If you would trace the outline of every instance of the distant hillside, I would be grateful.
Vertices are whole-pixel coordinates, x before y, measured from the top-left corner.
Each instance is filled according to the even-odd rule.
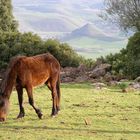
[[[92,24],[89,24],[89,23],[73,31],[69,34],[68,33],[65,37],[64,36],[62,40],[64,41],[68,41],[76,38],[84,37],[88,37],[94,39],[102,40],[103,41],[112,41],[110,42],[115,41],[120,41],[124,39],[122,38],[110,36],[104,33],[103,31],[96,27]]]
[[[66,42],[72,46],[76,52],[77,52],[81,55],[85,56],[87,58],[94,58],[94,59],[101,56],[104,56],[111,53],[118,52],[124,47],[122,46],[126,46],[127,42],[127,39],[119,41],[109,41],[101,40],[94,38],[92,38],[84,36],[82,37],[76,37],[69,40],[63,42]]]

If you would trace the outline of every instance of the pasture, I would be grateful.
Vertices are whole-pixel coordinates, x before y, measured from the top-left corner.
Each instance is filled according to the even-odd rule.
[[[16,91],[13,91],[10,100],[10,109],[8,117],[6,122],[0,124],[0,140],[16,140],[20,139],[25,140],[139,140],[140,138],[140,91],[131,91],[127,93],[122,93],[120,89],[113,87],[109,87],[101,89],[95,89],[89,82],[84,84],[61,84],[61,110],[58,116],[54,118],[50,118],[52,104],[51,95],[49,90],[45,86],[34,89],[34,96],[35,104],[42,110],[43,114],[43,119],[39,120],[36,114],[32,108],[28,103],[27,95],[24,90],[24,97],[25,117],[19,120],[15,119],[19,112],[18,102],[17,97]]]

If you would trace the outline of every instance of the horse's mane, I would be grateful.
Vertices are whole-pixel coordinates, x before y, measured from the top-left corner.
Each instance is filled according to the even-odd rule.
[[[3,95],[5,90],[5,89],[9,83],[7,83],[11,81],[12,83],[13,81],[14,80],[16,79],[12,79],[14,77],[14,73],[12,72],[15,72],[15,66],[18,60],[21,58],[26,57],[24,56],[16,56],[11,58],[8,66],[4,75],[4,78],[2,79],[1,88],[0,86],[1,92]]]

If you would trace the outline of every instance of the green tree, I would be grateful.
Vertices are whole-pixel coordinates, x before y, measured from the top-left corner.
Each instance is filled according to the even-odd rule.
[[[122,49],[119,53],[113,54],[111,54],[105,57],[105,60],[108,64],[109,62],[112,66],[112,71],[116,72],[114,73],[116,74],[120,74],[125,76],[131,79],[135,79],[136,77],[140,76],[140,32],[135,33],[129,40],[126,48],[127,49]]]
[[[45,46],[43,47],[46,47],[48,51],[49,52],[55,56],[59,61],[60,62],[62,67],[70,66],[74,67],[78,66],[81,61],[81,57],[66,43],[61,43],[57,40],[54,40],[50,39],[45,42]]]
[[[105,2],[105,11],[102,15],[103,18],[108,20],[118,25],[119,25],[120,28],[126,31],[130,29],[134,31],[140,31],[140,0],[104,0]]]
[[[140,76],[140,32],[136,32],[138,33],[135,33],[133,37],[130,38],[126,49],[127,49],[126,65],[126,69],[125,73],[132,78],[137,78],[135,77]]]
[[[17,32],[0,32],[0,69],[2,68],[6,68],[7,65],[9,61],[12,56],[20,55],[31,56],[43,53],[45,53],[49,52],[56,57],[59,61],[62,67],[70,66],[74,67],[79,66],[79,64],[84,62],[84,64],[86,64],[86,60],[84,61],[84,59],[77,54],[69,45],[65,43],[61,43],[57,40],[54,40],[50,39],[46,41],[43,41],[38,35],[30,33],[30,32],[22,34],[23,33]]]
[[[17,25],[18,25],[16,21],[16,19],[15,21],[12,13],[12,7],[11,0],[0,0],[0,31],[10,31],[14,32],[12,31],[17,31]]]

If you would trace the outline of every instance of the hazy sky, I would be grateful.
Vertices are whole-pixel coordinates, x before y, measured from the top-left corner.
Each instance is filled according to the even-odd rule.
[[[47,0],[29,0],[31,1],[27,0],[12,0],[13,3],[18,4],[22,4],[35,3],[40,3],[45,1]],[[48,0],[53,2],[55,2],[53,1],[58,2],[56,1],[61,2],[59,1],[68,3],[71,2],[77,2],[75,3],[82,1],[82,2],[86,2],[86,3],[90,1],[91,1],[91,0]],[[103,0],[92,0],[93,3],[103,3]]]
[[[102,35],[106,36],[110,36],[114,38],[121,38],[122,34],[118,28],[114,25],[112,25],[102,20],[99,16],[99,14],[104,7],[103,0],[12,0],[13,4],[14,15],[16,19],[19,23],[19,30],[22,32],[26,32],[30,31],[39,34],[41,37],[46,38],[52,37],[54,38],[56,37],[61,38],[67,35],[67,33],[71,33],[76,30],[81,28],[88,24],[92,24],[92,29],[88,30],[93,34],[102,33]],[[88,38],[88,42],[86,37],[86,40],[80,44],[76,43],[84,40],[80,38],[79,37],[80,41],[73,42],[75,41],[73,39],[71,45],[75,48],[80,46],[80,50],[81,48],[85,48],[84,52],[89,52],[88,50],[95,55],[94,53],[95,48],[97,48],[96,50],[103,52],[107,50],[106,48],[108,48],[108,52],[114,51],[117,47],[112,48],[112,42],[108,41],[104,42],[102,40],[102,43],[98,37],[96,38]],[[124,45],[123,41],[119,42],[114,43],[114,46],[118,46],[119,47]],[[93,51],[91,51],[91,47],[93,47]],[[105,44],[106,42],[106,46],[105,48]],[[105,49],[104,51],[102,50]]]

